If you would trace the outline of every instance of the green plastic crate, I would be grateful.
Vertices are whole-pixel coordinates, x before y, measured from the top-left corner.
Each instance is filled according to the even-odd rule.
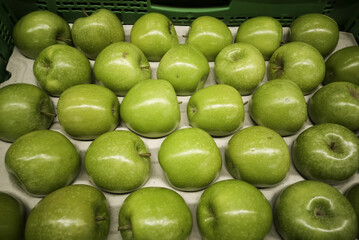
[[[193,20],[199,16],[206,15],[217,17],[229,26],[238,26],[243,22],[249,18],[262,15],[271,16],[279,20],[283,26],[289,26],[294,19],[302,14],[314,12],[326,14],[336,20],[341,31],[351,32],[359,43],[359,0],[220,0],[136,0],[132,1],[128,0],[18,0],[0,0],[0,27],[1,31],[0,44],[0,82],[7,80],[10,75],[6,70],[6,66],[14,46],[11,35],[13,27],[19,18],[32,11],[39,10],[48,10],[56,13],[61,16],[70,23],[76,19],[83,16],[82,9],[89,13],[101,8],[111,9],[122,20],[123,24],[132,24],[140,17],[149,12],[159,12],[164,14],[171,19],[175,25],[190,25]]]

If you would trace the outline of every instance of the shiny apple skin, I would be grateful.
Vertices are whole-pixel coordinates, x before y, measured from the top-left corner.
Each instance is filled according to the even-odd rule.
[[[42,50],[51,45],[58,44],[64,44],[68,45],[72,43],[71,38],[71,31],[69,26],[67,22],[62,18],[56,14],[52,12],[45,10],[40,10],[38,11],[34,11],[28,14],[23,17],[16,23],[12,34],[15,44],[21,53],[25,56],[29,58],[35,59]]]
[[[356,183],[350,187],[346,192],[345,195],[349,201],[352,205],[356,213],[357,219],[359,220],[359,183]],[[359,237],[359,232],[358,230],[357,238]],[[358,228],[359,230],[359,221],[358,222]]]
[[[92,186],[80,184],[76,184],[59,189],[43,198],[31,211],[28,217],[25,228],[25,240],[49,239],[56,240],[105,240],[109,234],[110,226],[110,210],[109,205],[105,196],[102,192]]]
[[[336,82],[340,81],[345,82],[350,82],[354,84],[359,85],[359,46],[350,46],[337,51],[330,56],[326,61],[326,74],[322,84],[328,84],[332,82]]]
[[[206,57],[208,61],[214,61],[218,53],[226,46],[233,43],[233,37],[231,32],[225,23],[214,17],[208,16],[202,16],[197,18],[193,21],[191,25],[186,43],[195,47],[203,53]]]
[[[235,178],[240,179],[259,187],[268,187],[273,186],[281,182],[286,176],[289,170],[290,164],[290,155],[288,147],[283,138],[276,132],[268,128],[261,126],[254,126],[242,129],[233,135],[228,143],[225,154],[226,166],[231,175]]]
[[[195,92],[203,88],[208,77],[210,69],[209,64],[207,60],[203,54],[198,50],[194,47],[187,44],[178,44],[167,51],[160,61],[157,71],[157,78],[166,80],[170,82],[173,86],[175,90],[177,95],[182,96],[186,96],[191,95]]]
[[[222,166],[222,159],[220,151],[212,137],[206,132],[198,128],[183,128],[169,135],[162,143],[158,155],[158,160],[171,186],[182,191],[197,191],[206,187],[214,181],[218,176]]]
[[[135,45],[140,48],[150,62],[151,61],[158,62],[169,49],[179,43],[177,33],[173,24],[166,16],[160,13],[153,12],[144,15],[137,20],[134,24],[131,30],[130,37],[130,41]]]
[[[283,30],[282,26],[279,21],[271,17],[267,16],[259,16],[248,19],[242,23],[239,27],[235,38],[235,42],[243,42],[252,44],[260,50],[265,60],[269,60],[274,51],[280,46],[282,39],[283,34]]]
[[[227,240],[246,239],[261,240],[265,238],[272,226],[272,209],[268,201],[260,191],[252,185],[243,181],[231,179],[217,182],[206,189],[203,193],[198,203],[197,210],[197,221],[202,238],[206,240]]]
[[[72,138],[82,140],[92,140],[104,133],[115,129],[119,123],[120,119],[120,104],[118,99],[112,91],[102,86],[93,84],[80,84],[69,88],[62,93],[57,104],[57,109],[59,121],[61,126],[67,134],[69,134]]]
[[[1,228],[0,235],[0,239],[13,240],[20,240],[24,238],[24,232],[26,217],[26,210],[23,202],[16,197],[9,193],[5,192],[0,192],[0,230]]]
[[[14,142],[16,139],[25,134],[35,130],[48,129],[51,125],[56,115],[55,107],[47,94],[37,86],[24,83],[14,83],[0,89],[0,139],[9,142]]]
[[[181,116],[177,97],[174,88],[168,81],[160,79],[147,79],[138,83],[127,93],[122,102],[120,111],[122,120],[123,120],[129,129],[142,136],[150,138],[156,138],[165,136],[176,130],[180,122]]]
[[[291,135],[299,131],[304,125],[307,120],[307,108],[305,99],[299,87],[292,81],[281,79],[275,79],[277,80],[272,80],[260,86],[254,93],[249,103],[249,113],[253,120],[259,125],[267,127],[277,132],[282,136],[286,136]]]
[[[290,26],[289,42],[297,41],[306,42],[314,47],[325,57],[333,51],[337,45],[339,40],[339,29],[338,25],[335,20],[328,16],[323,14],[317,13],[308,13],[310,14],[305,14],[299,17],[292,22]]]
[[[245,116],[245,112],[241,96],[236,89],[228,85],[221,84],[219,85],[213,85],[200,90],[193,94],[190,98],[187,107],[187,115],[191,126],[201,128],[210,134],[210,135],[218,137],[230,135],[239,129],[243,124]]]
[[[183,198],[176,192],[170,189],[158,187],[149,187],[145,188],[142,188],[130,194],[125,200],[119,212],[119,229],[124,240],[131,240],[135,238],[139,240],[157,240],[161,239],[176,240],[183,240],[188,239],[192,229],[192,215],[190,210]]]
[[[335,123],[346,127],[353,131],[359,130],[359,86],[352,83],[346,82],[334,82],[320,88],[308,101],[308,113],[310,118],[315,124],[326,123]]]
[[[316,180],[328,183],[329,184],[335,184],[343,182],[347,180],[356,173],[359,167],[359,140],[355,134],[347,128],[337,124],[327,123],[315,125],[305,130],[297,137],[292,146],[292,160],[299,172],[307,179]]]
[[[279,195],[274,205],[274,220],[276,228],[279,233],[284,240],[291,239],[317,239],[334,240],[338,239],[345,240],[352,240],[356,238],[358,227],[358,222],[353,208],[348,200],[335,188],[325,183],[309,180],[305,180],[293,184],[283,190]]]

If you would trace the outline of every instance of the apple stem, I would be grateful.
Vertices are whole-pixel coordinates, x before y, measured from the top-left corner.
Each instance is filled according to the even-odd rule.
[[[150,66],[142,66],[141,69],[150,69]]]
[[[118,231],[125,230],[130,230],[131,229],[131,225],[125,224],[127,225],[120,226],[118,227]]]
[[[248,104],[248,101],[246,101],[242,104],[244,105]]]
[[[151,155],[151,153],[139,153],[139,156],[142,157],[150,157]]]
[[[82,10],[83,14],[88,17],[89,16],[85,10],[83,8]]]
[[[40,111],[40,113],[46,116],[53,117],[55,117],[58,116],[54,113],[52,113],[44,111]]]
[[[98,222],[106,220],[106,217],[102,216],[99,216],[95,218],[96,222]]]

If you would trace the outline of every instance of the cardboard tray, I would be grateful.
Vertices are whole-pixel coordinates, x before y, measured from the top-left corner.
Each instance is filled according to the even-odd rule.
[[[26,58],[15,48],[10,58],[6,69],[11,73],[10,79],[0,84],[0,88],[10,84],[23,82],[37,85],[32,69],[34,60]],[[5,154],[11,143],[0,141],[0,191],[8,192],[14,195],[24,202],[28,212],[42,199],[36,198],[27,194],[11,181],[4,165]],[[168,183],[157,159],[159,149],[162,142],[165,138],[151,139],[141,137],[151,154],[151,174],[149,179],[143,187],[158,186],[169,188],[176,191]],[[111,224],[109,240],[122,239],[118,229],[118,213],[123,202],[129,194],[116,194],[104,193],[110,205],[111,211]],[[284,180],[274,187],[260,189],[272,206],[278,193],[287,186],[295,182],[303,180],[291,162],[290,170]],[[193,228],[190,237],[191,240],[196,240],[201,238],[196,221],[196,209],[198,201],[204,190],[195,192],[187,192],[177,191],[185,200],[192,212],[193,218]],[[67,136],[80,152],[82,159],[91,141],[79,141],[71,139],[62,129],[57,118],[49,129],[60,132]],[[340,39],[335,51],[348,46],[357,45],[353,34],[345,32],[340,32]],[[189,122],[187,118],[186,111],[187,104],[190,96],[178,97],[180,104],[181,117],[180,128],[189,127]],[[359,175],[358,171],[353,177],[346,182],[335,187],[343,193],[350,187],[356,183],[359,183]],[[224,164],[224,152],[228,142],[232,135],[214,139],[221,152]],[[176,30],[179,38],[179,42],[184,44],[189,28],[188,26],[176,26]],[[81,172],[73,184],[85,184],[92,185],[83,166]],[[288,137],[284,137],[289,149],[300,132],[313,125],[308,118],[304,127],[296,134]],[[204,87],[216,84],[214,77],[214,62],[210,62],[210,74]],[[251,119],[248,112],[248,103],[245,106],[245,120],[242,126],[244,128],[255,125]],[[232,178],[223,164],[220,174],[215,182]],[[273,225],[271,230],[265,239],[280,239],[280,238]],[[156,79],[156,71],[158,66],[158,62],[151,62],[152,78]],[[130,32],[132,25],[124,25],[126,36],[126,41],[130,40]],[[284,26],[283,42],[286,42],[289,29]],[[122,121],[116,130],[128,130]],[[234,37],[239,27],[229,27]],[[243,102],[248,102],[251,96],[243,96]],[[55,107],[59,98],[51,97]],[[267,76],[265,76],[261,84],[267,81]],[[305,96],[307,101],[313,94]],[[119,101],[122,102],[123,97],[119,97]],[[91,61],[92,67],[95,61]]]

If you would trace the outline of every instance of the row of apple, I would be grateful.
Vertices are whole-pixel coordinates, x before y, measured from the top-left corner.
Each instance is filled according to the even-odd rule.
[[[258,189],[244,181],[232,180],[225,180],[213,184],[204,191],[197,205],[196,220],[203,238],[208,239],[264,239],[270,230],[274,220],[276,228],[284,239],[307,239],[313,237],[320,239],[356,239],[358,228],[358,221],[353,206],[358,207],[359,184],[350,189],[347,194],[347,198],[332,186],[318,181],[302,181],[294,183],[283,190],[278,196],[272,209],[268,201]],[[71,185],[54,191],[41,200],[32,210],[26,219],[23,205],[15,198],[0,191],[0,211],[7,214],[6,221],[0,220],[1,225],[5,226],[0,234],[5,239],[22,239],[24,233],[26,240],[45,239],[74,239],[78,240],[93,239],[103,240],[108,238],[111,221],[111,215],[108,203],[104,194],[94,187],[87,185]],[[171,189],[156,187],[146,187],[133,192],[126,198],[118,213],[118,227],[123,239],[131,239],[135,236],[141,239],[187,239],[192,231],[193,223],[191,211],[181,196]]]
[[[304,94],[312,93],[325,78],[325,83],[343,79],[358,84],[357,77],[353,79],[346,75],[351,70],[345,70],[341,76],[337,76],[336,70],[342,71],[344,67],[336,66],[341,60],[332,60],[326,73],[323,58],[332,52],[338,43],[339,33],[338,26],[334,20],[322,14],[306,14],[295,20],[291,26],[289,42],[280,48],[283,32],[280,22],[270,17],[257,17],[246,20],[238,29],[234,45],[232,33],[224,23],[213,17],[203,16],[194,20],[186,38],[186,44],[178,45],[178,37],[174,26],[167,17],[159,13],[146,14],[137,20],[131,30],[130,43],[123,42],[125,38],[123,26],[117,16],[108,10],[100,9],[90,16],[76,19],[71,30],[67,22],[57,15],[47,11],[36,11],[25,16],[15,25],[13,34],[15,44],[25,56],[38,59],[34,67],[34,73],[43,89],[52,95],[59,96],[63,90],[72,85],[91,82],[89,64],[73,49],[58,46],[39,54],[46,47],[56,44],[69,44],[73,41],[76,48],[91,59],[95,59],[94,74],[99,82],[120,96],[124,96],[128,90],[138,82],[152,77],[148,61],[160,61],[157,78],[169,81],[178,95],[190,95],[202,87],[207,79],[209,69],[207,61],[215,61],[215,78],[217,82],[233,86],[243,95],[251,94],[263,79],[266,70],[264,60],[270,60],[268,79],[290,79],[299,85]],[[355,58],[358,51],[352,49],[340,54],[342,58]],[[77,68],[69,71],[69,66],[59,66],[61,60]],[[56,65],[57,70],[48,71],[51,65]],[[47,22],[46,29],[40,23]],[[69,73],[63,75],[65,68]],[[67,81],[71,74],[72,79]]]

